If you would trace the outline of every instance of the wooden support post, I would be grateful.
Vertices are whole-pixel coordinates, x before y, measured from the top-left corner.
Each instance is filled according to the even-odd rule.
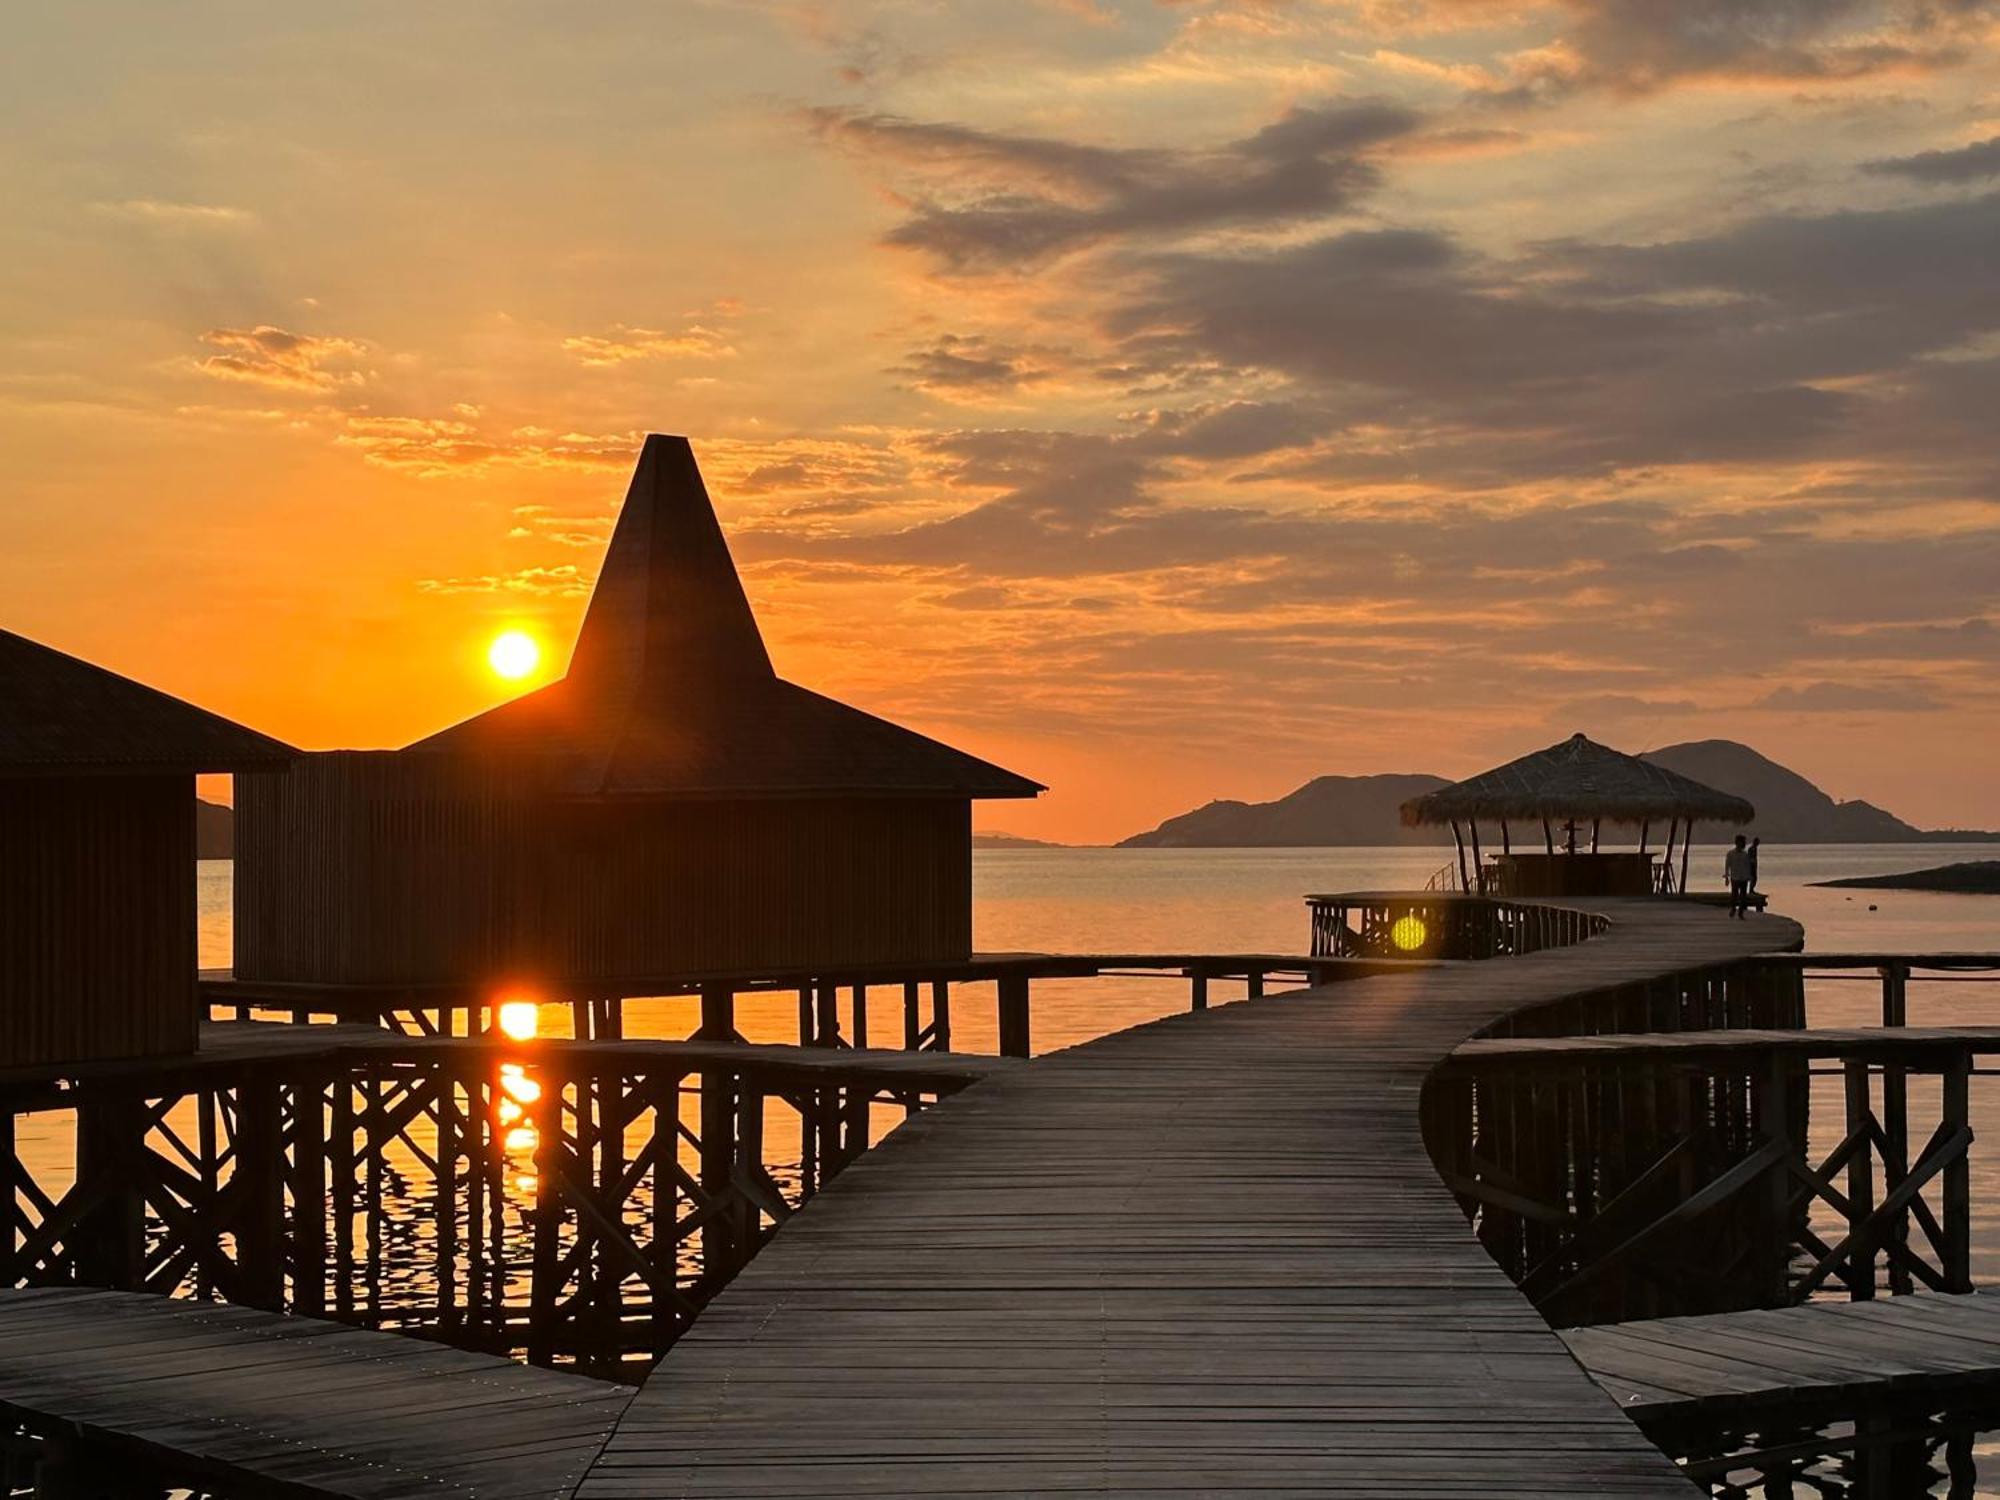
[[[1882,1023],[1884,1027],[1903,1027],[1907,1025],[1907,984],[1910,970],[1907,964],[1891,963],[1881,967],[1882,991]]]
[[[1555,850],[1552,827],[1549,821],[1546,817],[1541,820],[1545,838],[1545,852],[1548,856],[1553,857]]]
[[[1471,835],[1474,884],[1469,888],[1482,895],[1486,889],[1486,876],[1476,817],[1469,821]]]
[[[903,985],[904,1041],[904,1050],[915,1051],[921,1047],[922,1031],[920,1009],[921,986],[917,980],[906,980]]]
[[[1874,1209],[1874,1143],[1864,1137],[1849,1159],[1846,1176],[1846,1195],[1849,1201],[1848,1228],[1851,1244],[1847,1279],[1852,1300],[1871,1300],[1875,1294],[1877,1250],[1861,1228]],[[1845,1123],[1847,1136],[1851,1138],[1866,1130],[1871,1116],[1870,1086],[1871,1070],[1867,1060],[1856,1058],[1845,1061]]]
[[[1260,998],[1264,993],[1265,972],[1260,968],[1251,968],[1246,977],[1246,997],[1251,999]]]
[[[22,1275],[16,1265],[21,1227],[17,1182],[22,1170],[18,1161],[15,1118],[10,1109],[0,1109],[0,1287],[12,1287],[20,1281]]]
[[[1450,824],[1455,846],[1461,891],[1470,891],[1471,887],[1466,869],[1465,852],[1464,843],[1457,820],[1453,819]]]
[[[1942,1209],[1943,1249],[1942,1270],[1948,1293],[1970,1293],[1973,1289],[1970,1269],[1971,1227],[1969,1153],[1961,1152],[1943,1167]],[[1970,1049],[1955,1052],[1944,1068],[1941,1084],[1941,1125],[1944,1132],[1953,1133],[1970,1128],[1969,1097]]]
[[[1593,818],[1591,833],[1591,851],[1594,855],[1600,851],[1601,819]]]
[[[440,1063],[433,1079],[435,1110],[434,1247],[440,1327],[450,1330],[459,1326],[461,1307],[458,1291],[457,1164],[461,1152],[457,1084],[448,1066]]]
[[[935,1050],[946,1051],[951,1050],[951,1018],[949,982],[941,979],[932,981],[931,987],[932,1007],[932,1045]]]
[[[810,983],[800,984],[797,993],[797,1005],[799,1045],[803,1047],[815,1044],[813,990]]]
[[[529,1317],[526,1343],[528,1362],[547,1366],[554,1361],[561,1289],[559,1282],[564,1208],[560,1183],[565,1164],[563,1102],[566,1080],[546,1069],[541,1078],[541,1096],[530,1106],[537,1131],[535,1154],[536,1177],[530,1276]]]
[[[852,1031],[851,1036],[852,1045],[856,1048],[866,1048],[869,1044],[868,987],[866,983],[856,982],[851,988]]]
[[[1764,1222],[1759,1226],[1767,1241],[1768,1260],[1767,1306],[1784,1306],[1790,1302],[1790,1266],[1794,1227],[1791,1213],[1792,1181],[1786,1160],[1779,1160],[1764,1174]],[[1791,1092],[1793,1060],[1775,1049],[1769,1054],[1765,1072],[1765,1096],[1762,1101],[1763,1135],[1786,1142],[1789,1153],[1804,1161],[1805,1141],[1791,1137]]]
[[[1000,1056],[1025,1058],[1030,1056],[1030,983],[1026,974],[1006,974],[997,980],[997,1018]]]
[[[101,1202],[78,1220],[68,1239],[78,1282],[132,1292],[143,1288],[144,1200],[137,1165],[144,1114],[140,1100],[121,1092],[82,1088],[75,1112],[76,1183],[86,1193],[101,1193]]]
[[[1206,1010],[1208,1006],[1208,975],[1204,969],[1197,967],[1190,971],[1190,998],[1191,1010],[1198,1011]]]
[[[729,1042],[738,1040],[735,1022],[734,989],[726,984],[705,984],[700,989],[700,1022],[696,1039],[708,1041]]]
[[[737,1080],[732,1071],[706,1066],[699,1075],[699,1184],[709,1203],[710,1217],[703,1223],[703,1278],[713,1287],[720,1287],[736,1272],[743,1252],[737,1237],[738,1214],[730,1201],[736,1152]]]
[[[304,1316],[322,1316],[326,1301],[327,1216],[325,1131],[326,1117],[324,1080],[300,1078],[293,1085],[291,1140],[292,1147],[291,1214],[291,1311]]]
[[[1680,892],[1685,895],[1688,889],[1689,855],[1693,835],[1694,820],[1690,816],[1683,826],[1680,877]]]
[[[283,1309],[283,1186],[281,1172],[284,1152],[280,1124],[280,1080],[251,1070],[238,1085],[235,1157],[229,1193],[233,1206],[232,1225],[238,1256],[238,1287],[235,1299],[251,1306],[274,1311]]]
[[[818,1018],[816,1044],[825,1047],[833,1047],[841,1044],[841,1033],[839,1024],[837,988],[831,980],[821,980],[817,989],[817,1006]]]
[[[1511,838],[1509,824],[1503,817],[1500,821],[1500,827],[1503,843],[1503,855],[1511,857]]]

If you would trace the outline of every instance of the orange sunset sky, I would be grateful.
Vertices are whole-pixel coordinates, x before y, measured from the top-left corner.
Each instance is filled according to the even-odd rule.
[[[1041,803],[984,808],[977,821],[1047,838],[1111,840],[1214,796],[1271,797],[1318,773],[1417,769],[1458,776],[1580,728],[1624,748],[1727,735],[1919,823],[2000,826],[1995,668],[2000,647],[2000,12],[1983,0],[1263,0],[654,4],[447,0],[326,5],[110,0],[16,8],[0,67],[0,622],[311,747],[401,744],[511,692],[483,666],[488,641],[517,626],[566,651],[643,431],[690,434],[782,673],[1051,783]]]

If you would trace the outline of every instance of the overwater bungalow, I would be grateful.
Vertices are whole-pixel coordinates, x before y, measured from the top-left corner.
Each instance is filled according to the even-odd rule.
[[[310,754],[290,779],[252,788],[239,804],[235,924],[237,979],[324,984],[597,980],[964,959],[971,953],[971,801],[1036,796],[1040,784],[788,681],[775,672],[686,438],[647,438],[564,678],[397,751]]]
[[[296,752],[273,738],[19,634],[0,629],[0,1068],[190,1052],[197,1045],[195,774],[282,772]]]
[[[1515,896],[1639,895],[1685,891],[1692,831],[1698,822],[1746,824],[1755,816],[1752,804],[1646,760],[1613,749],[1577,733],[1566,740],[1404,803],[1400,811],[1406,825],[1449,825],[1453,833],[1460,890]],[[1605,824],[1638,828],[1637,850],[1610,851],[1600,847]],[[1513,824],[1540,825],[1541,849],[1514,847]],[[1490,865],[1481,846],[1480,822],[1499,826],[1501,845]],[[1663,848],[1650,847],[1654,829],[1667,829]]]

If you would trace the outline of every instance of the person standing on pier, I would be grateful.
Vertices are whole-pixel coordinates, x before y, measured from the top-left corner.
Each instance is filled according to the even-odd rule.
[[[1725,876],[1730,888],[1731,897],[1730,914],[1732,918],[1743,919],[1747,914],[1750,888],[1755,878],[1755,856],[1747,846],[1746,836],[1738,834],[1732,847],[1725,856]]]

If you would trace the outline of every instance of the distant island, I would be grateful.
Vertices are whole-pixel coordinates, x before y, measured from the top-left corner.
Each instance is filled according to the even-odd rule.
[[[233,808],[197,798],[195,812],[196,857],[203,860],[233,858]]]
[[[983,831],[975,830],[972,835],[973,848],[994,849],[1024,849],[1069,847],[1056,842],[1031,838],[1002,831]]]
[[[1313,847],[1367,845],[1449,845],[1448,830],[1402,826],[1400,803],[1448,784],[1448,779],[1427,773],[1318,777],[1284,797],[1269,802],[1215,801],[1121,841],[1118,847]],[[1645,754],[1644,758],[1721,790],[1747,798],[1759,811],[1752,833],[1776,843],[1884,843],[1930,841],[2000,841],[2000,834],[1969,830],[1922,830],[1863,800],[1836,801],[1804,777],[1738,742],[1715,739],[1675,744]]]
[[[1875,876],[1845,878],[1813,883],[1817,886],[1959,893],[2000,894],[2000,860],[1962,862],[1912,871]]]

